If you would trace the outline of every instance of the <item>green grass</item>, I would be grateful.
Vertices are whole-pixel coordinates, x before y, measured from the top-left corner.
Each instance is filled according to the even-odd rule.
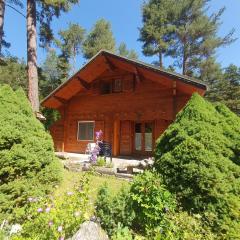
[[[114,176],[108,176],[104,175],[104,176],[99,175],[96,173],[76,172],[72,172],[65,170],[64,171],[64,176],[63,180],[60,185],[59,185],[55,191],[55,195],[61,194],[68,191],[71,191],[74,185],[81,181],[82,176],[86,173],[89,178],[90,182],[90,191],[89,195],[91,202],[95,203],[94,202],[96,199],[98,191],[102,185],[107,184],[112,194],[113,195],[117,194],[121,187],[126,187],[130,186],[128,181],[119,179]]]

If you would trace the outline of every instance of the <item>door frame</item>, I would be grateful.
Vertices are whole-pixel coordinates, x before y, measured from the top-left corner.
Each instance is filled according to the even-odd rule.
[[[132,140],[132,151],[134,155],[152,156],[153,151],[155,144],[154,145],[155,133],[155,121],[153,120],[147,120],[143,121],[133,121],[132,132],[133,133]],[[145,151],[145,123],[151,123],[152,125],[152,151]],[[137,123],[141,123],[141,131],[142,135],[141,140],[141,150],[136,150],[135,145],[135,124]]]

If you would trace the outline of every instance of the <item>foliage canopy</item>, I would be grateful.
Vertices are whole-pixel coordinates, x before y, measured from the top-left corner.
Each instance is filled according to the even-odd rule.
[[[93,28],[89,34],[87,35],[86,39],[83,44],[83,50],[84,56],[87,60],[91,58],[95,55],[102,49],[108,50],[114,52],[116,47],[115,42],[111,28],[111,24],[107,21],[104,19],[99,19],[95,24]]]

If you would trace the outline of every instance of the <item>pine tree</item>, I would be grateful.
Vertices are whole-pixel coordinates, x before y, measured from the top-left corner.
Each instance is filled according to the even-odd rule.
[[[4,0],[0,0],[0,57],[2,54],[2,48],[3,42],[4,30],[3,27],[4,29],[4,24],[5,8],[5,2]]]
[[[128,50],[126,45],[123,41],[122,44],[121,42],[118,48],[118,54],[125,57],[132,59],[136,59],[134,60],[138,59],[138,55],[135,50]]]
[[[124,42],[120,43],[120,44],[118,48],[118,54],[122,56],[126,56],[125,57],[129,54],[129,52],[125,43]]]
[[[159,64],[162,68],[163,55],[172,57],[175,61],[175,65],[182,69],[183,74],[194,76],[199,71],[201,63],[209,57],[214,57],[217,48],[228,45],[234,41],[233,37],[234,30],[231,30],[226,36],[222,37],[217,36],[218,29],[221,24],[220,20],[221,16],[224,11],[224,7],[216,13],[210,15],[207,13],[209,0],[180,0],[176,1],[166,0],[150,0],[143,5],[143,26],[140,30],[140,41],[144,42],[143,49],[143,53],[147,56],[159,55]]]
[[[212,102],[215,102],[220,101],[221,96],[220,91],[220,85],[222,85],[224,79],[222,69],[220,65],[220,64],[217,63],[214,57],[211,57],[205,60],[200,63],[200,71],[198,76],[197,77],[208,85],[208,89],[205,95],[206,99],[207,99]]]
[[[61,57],[58,56],[55,50],[51,49],[49,51],[45,61],[44,62],[41,67],[41,77],[39,82],[40,88],[40,93],[41,97],[45,97],[49,94],[55,89],[63,82],[66,80],[65,75],[65,70],[62,69],[62,61]]]
[[[111,24],[107,21],[103,19],[99,19],[95,24],[91,31],[87,36],[85,42],[84,40],[83,49],[84,56],[87,60],[91,58],[95,55],[101,50],[103,49],[108,50],[114,53],[116,48],[115,44],[115,40],[111,29]]]
[[[18,89],[20,87],[27,93],[28,86],[27,81],[26,67],[26,63],[24,61],[14,57],[10,57],[6,58],[5,56],[4,60],[4,64],[2,65],[0,65],[0,83],[3,84],[7,84],[11,86],[14,90]]]
[[[224,80],[222,85],[219,86],[220,91],[219,95],[221,96],[221,101],[225,104],[234,112],[239,115],[240,115],[240,68],[235,65],[231,64],[226,68],[225,68],[223,76]]]
[[[171,42],[171,36],[175,29],[175,26],[173,25],[174,19],[174,13],[173,9],[177,4],[177,2],[172,0],[150,0],[143,4],[142,15],[143,26],[140,30],[140,36],[139,40],[143,42],[143,51],[144,55],[148,56],[152,56],[157,55],[159,59],[157,64],[161,67],[163,67],[163,54],[165,54],[168,49]]]
[[[240,116],[240,69],[235,65],[231,64],[223,70],[220,65],[221,64],[216,63],[215,59],[211,57],[201,63],[200,68],[200,73],[199,78],[203,81],[208,85],[208,89],[205,95],[205,98],[214,103],[221,102],[227,106],[234,112]]]
[[[72,71],[74,72],[77,70],[75,69],[76,63],[76,59],[77,55],[79,55],[82,49],[82,44],[84,40],[85,36],[85,31],[82,27],[77,24],[74,24],[70,23],[67,30],[62,30],[59,32],[60,40],[56,40],[56,43],[57,45],[61,50],[64,55],[67,56],[72,59],[73,63]]]
[[[66,12],[70,10],[72,4],[76,4],[79,0],[58,0],[54,1],[44,0],[27,0],[27,53],[28,82],[29,80],[28,96],[34,111],[37,112],[39,111],[39,104],[38,81],[37,56],[37,30],[36,26],[38,21],[40,27],[39,34],[39,38],[42,46],[47,47],[49,46],[49,42],[53,39],[53,34],[51,28],[51,22],[54,17],[59,17],[62,12]]]
[[[182,73],[188,75],[194,75],[195,71],[199,69],[202,61],[210,57],[214,56],[217,48],[231,44],[235,39],[232,38],[234,31],[235,30],[231,30],[226,36],[222,37],[217,36],[218,29],[221,24],[220,20],[221,16],[224,11],[224,8],[220,9],[217,13],[213,13],[209,17],[207,13],[208,8],[207,5],[210,0],[179,0],[176,5],[175,12],[174,27],[175,25],[175,34],[172,40],[173,41],[168,50],[167,55],[172,57],[176,59],[176,64],[182,69]]]
[[[0,56],[2,56],[3,55],[2,48],[5,47],[7,48],[10,47],[10,43],[9,43],[4,40],[4,25],[5,11],[6,7],[9,7],[13,9],[17,12],[20,13],[14,6],[19,6],[17,7],[23,8],[23,5],[21,1],[19,0],[8,0],[6,3],[6,0],[0,0]]]

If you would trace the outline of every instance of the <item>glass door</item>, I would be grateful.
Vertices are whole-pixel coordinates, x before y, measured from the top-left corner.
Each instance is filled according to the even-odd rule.
[[[135,150],[137,151],[141,151],[142,149],[142,124],[140,123],[135,123]]]
[[[144,131],[145,129],[144,134],[144,147],[146,152],[150,152],[152,151],[153,135],[153,124],[150,122],[146,122],[145,124]]]
[[[141,154],[152,152],[153,144],[153,122],[140,122],[136,123],[135,124],[134,146],[134,149],[136,153],[143,153]]]

